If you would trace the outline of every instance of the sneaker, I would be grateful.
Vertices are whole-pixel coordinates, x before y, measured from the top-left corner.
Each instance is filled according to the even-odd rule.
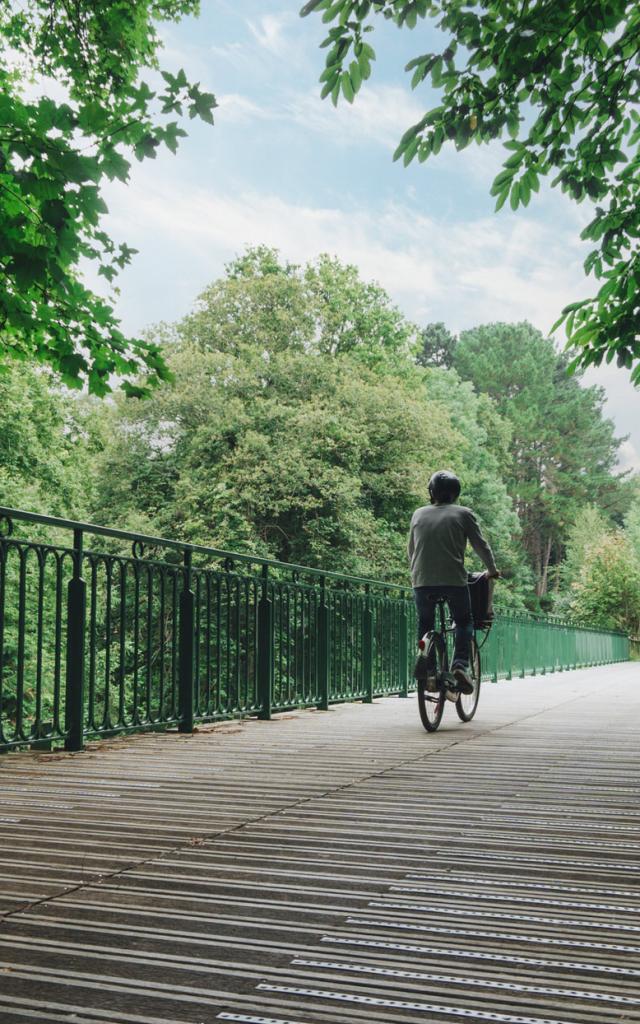
[[[448,701],[456,702],[460,694],[456,680],[453,672],[443,673],[443,679],[445,690],[445,696]]]
[[[457,666],[453,668],[453,674],[456,680],[458,688],[461,694],[469,695],[474,692],[474,685],[467,673],[467,670],[461,666]]]

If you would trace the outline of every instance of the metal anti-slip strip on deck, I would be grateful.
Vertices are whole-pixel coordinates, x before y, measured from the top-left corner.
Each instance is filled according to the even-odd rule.
[[[18,747],[82,749],[86,738],[171,728],[190,733],[196,724],[251,715],[266,719],[276,712],[296,708],[328,708],[332,703],[408,694],[415,639],[415,614],[410,588],[277,561],[0,507],[0,751]],[[625,635],[552,619],[498,615],[482,649],[484,678],[497,679],[629,660],[629,640]]]

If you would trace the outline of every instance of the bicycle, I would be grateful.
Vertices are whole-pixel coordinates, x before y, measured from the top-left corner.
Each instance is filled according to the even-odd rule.
[[[437,689],[431,691],[426,689],[426,680],[417,680],[417,687],[419,710],[422,723],[426,731],[434,732],[438,729],[443,715],[447,690],[456,686],[455,679],[449,669],[449,655],[447,635],[454,632],[452,627],[447,628],[446,619],[447,615],[445,598],[439,598],[436,602],[436,621],[439,625],[439,629],[435,628],[430,634],[426,654],[429,663],[435,665]],[[471,721],[476,712],[479,700],[481,681],[481,669],[480,652],[475,632],[470,642],[469,676],[474,685],[474,692],[468,695],[460,694],[455,703],[456,711],[460,720],[465,723]],[[451,683],[453,687],[447,687],[447,683]]]

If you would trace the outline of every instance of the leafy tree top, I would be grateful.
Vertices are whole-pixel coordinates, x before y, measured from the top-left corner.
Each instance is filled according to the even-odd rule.
[[[460,150],[474,141],[482,143],[506,136],[507,158],[491,189],[500,209],[508,200],[513,210],[528,203],[546,176],[578,203],[587,198],[595,204],[595,214],[581,236],[595,244],[584,269],[602,282],[595,297],[567,305],[556,325],[565,324],[568,342],[578,351],[572,366],[599,365],[605,357],[631,369],[640,356],[640,130],[640,6],[627,0],[612,0],[606,3],[572,0],[554,4],[544,0],[394,0],[309,0],[301,10],[303,16],[317,11],[330,27],[322,45],[327,49],[322,92],[336,104],[341,94],[350,103],[370,73],[375,54],[369,39],[379,16],[413,30],[420,19],[433,18],[446,37],[441,51],[421,53],[407,64],[413,89],[428,79],[440,93],[439,102],[403,134],[395,154],[407,164],[416,158],[423,163],[450,142]],[[640,382],[640,362],[632,372],[633,381]]]
[[[198,0],[124,0],[100,4],[87,0],[27,0],[19,5],[0,0],[0,234],[4,242],[0,254],[0,358],[36,359],[58,370],[67,384],[78,387],[87,382],[90,391],[100,396],[110,389],[109,378],[116,373],[129,393],[140,393],[145,387],[130,382],[144,369],[153,382],[168,374],[158,346],[124,336],[111,304],[84,286],[78,270],[81,260],[90,260],[110,284],[136,251],[111,239],[101,227],[101,218],[107,209],[99,189],[106,179],[128,181],[131,159],[153,158],[161,145],[175,152],[184,131],[178,120],[187,114],[212,123],[215,97],[189,81],[183,70],[174,75],[162,70],[160,88],[153,88],[139,76],[146,70],[157,71],[160,42],[155,23],[198,13]],[[45,94],[33,97],[35,81]]]
[[[362,280],[356,267],[325,254],[301,266],[284,261],[276,249],[258,245],[247,250],[227,266],[225,276],[213,282],[200,296],[196,311],[180,325],[178,333],[202,349],[226,351],[236,354],[245,347],[271,354],[284,349],[338,355],[351,353],[368,365],[393,362],[397,368],[409,365],[406,357],[412,353],[417,343],[417,328],[407,320],[378,284]]]

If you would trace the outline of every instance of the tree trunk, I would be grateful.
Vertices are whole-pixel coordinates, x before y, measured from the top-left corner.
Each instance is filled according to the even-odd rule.
[[[544,551],[541,552],[541,569],[537,592],[539,597],[546,595],[547,591],[549,564],[552,546],[552,540],[549,536],[544,546]]]

